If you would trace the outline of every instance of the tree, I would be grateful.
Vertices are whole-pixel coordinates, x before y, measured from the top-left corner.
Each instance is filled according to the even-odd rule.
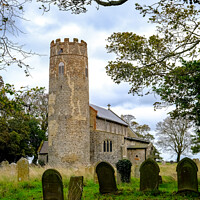
[[[42,141],[45,140],[43,141],[47,140],[47,138],[45,134],[47,132],[41,128],[40,123],[37,119],[33,118],[29,120],[30,134],[30,144],[33,146],[34,150],[34,155],[33,153],[34,159],[33,157],[32,163],[36,164],[38,159],[38,149]]]
[[[192,127],[192,123],[186,118],[179,118],[173,119],[169,117],[167,117],[167,118],[162,121],[164,122],[159,122],[156,126],[156,130],[158,138],[158,140],[157,145],[161,147],[164,151],[168,151],[176,154],[177,156],[177,162],[181,161],[180,160],[180,156],[185,152],[189,150],[191,145],[191,137],[190,130]]]
[[[151,130],[149,126],[145,124],[141,125],[135,121],[133,120],[137,119],[132,115],[123,115],[121,116],[124,121],[128,123],[129,126],[137,136],[144,139],[149,141],[153,141],[154,140],[154,136],[148,132]]]
[[[16,0],[5,0],[0,2],[0,11],[1,9],[0,16],[1,16],[0,21],[0,56],[1,54],[0,63],[0,70],[5,68],[6,66],[10,66],[16,64],[21,68],[23,68],[27,76],[29,75],[29,71],[30,67],[24,60],[26,58],[33,55],[38,55],[31,51],[27,51],[23,48],[23,44],[18,44],[16,38],[20,34],[24,34],[23,30],[20,29],[18,25],[18,21],[27,19],[24,19],[25,5],[33,2],[28,0],[24,0],[23,2]],[[44,12],[49,12],[52,5],[57,6],[59,10],[66,11],[71,11],[71,13],[78,14],[87,12],[87,7],[94,3],[95,3],[99,6],[119,6],[127,2],[129,0],[104,0],[106,1],[100,0],[61,0],[63,1],[57,0],[38,0],[37,2],[41,4],[41,6],[37,5]],[[172,5],[182,4],[187,3],[187,0],[183,0],[178,3],[174,0]],[[166,0],[159,0],[157,5],[161,5],[165,4]],[[199,0],[190,0],[190,3],[199,3]],[[143,14],[149,10],[144,7],[142,13]],[[143,7],[138,5],[137,9],[142,9]],[[14,36],[14,40],[11,38]]]
[[[28,116],[18,112],[18,113],[7,119],[3,117],[0,117],[0,125],[1,123],[0,130],[0,162],[4,160],[6,160],[10,162],[17,162],[21,157],[25,157],[32,156],[32,155],[34,151],[33,147],[30,143],[29,137],[30,129],[28,122],[29,122],[29,118]]]
[[[176,108],[171,114],[176,116],[178,115],[182,116],[187,115],[189,119],[194,121],[197,127],[197,131],[200,123],[199,102],[199,61],[194,61],[199,54],[200,46],[200,10],[197,6],[191,5],[187,5],[180,1],[172,3],[172,1],[164,0],[156,3],[151,6],[141,6],[136,3],[136,9],[140,10],[141,14],[149,16],[149,21],[156,25],[156,34],[152,35],[149,37],[141,36],[131,32],[117,33],[113,33],[108,39],[109,45],[107,45],[107,50],[116,54],[117,57],[115,61],[110,61],[106,67],[107,73],[112,78],[114,82],[119,84],[123,81],[128,82],[131,86],[129,92],[140,96],[147,95],[153,93],[159,94],[161,98],[161,102],[155,102],[155,108],[172,105],[176,104]]]
[[[0,79],[1,84],[0,89],[0,153],[0,162],[5,159],[11,162],[15,162],[22,157],[34,156],[33,162],[37,162],[37,151],[40,144],[42,140],[46,140],[47,122],[47,95],[44,93],[45,89],[36,87],[31,89],[26,88],[22,88],[19,90],[15,90],[14,86],[9,84],[4,84],[2,79]]]

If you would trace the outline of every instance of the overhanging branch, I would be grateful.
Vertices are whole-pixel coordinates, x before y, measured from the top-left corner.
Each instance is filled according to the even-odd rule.
[[[109,1],[105,2],[107,1],[95,0],[97,4],[101,5],[102,6],[116,6],[124,4],[126,1],[129,1],[127,0],[123,0],[113,1]]]

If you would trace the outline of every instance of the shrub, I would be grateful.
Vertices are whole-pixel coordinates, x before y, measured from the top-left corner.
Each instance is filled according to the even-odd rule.
[[[128,160],[126,159],[121,159],[123,160],[119,160],[116,164],[117,171],[120,173],[121,177],[121,181],[124,182],[128,183],[130,182],[131,170],[132,163]]]
[[[46,163],[42,160],[38,160],[38,164],[43,167],[45,164]]]

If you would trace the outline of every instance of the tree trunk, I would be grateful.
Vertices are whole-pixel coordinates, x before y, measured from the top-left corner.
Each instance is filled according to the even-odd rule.
[[[177,164],[180,160],[180,157],[181,153],[178,153],[177,156]]]

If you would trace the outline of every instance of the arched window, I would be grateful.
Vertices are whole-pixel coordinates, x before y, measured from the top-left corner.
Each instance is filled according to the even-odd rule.
[[[64,64],[65,63],[61,62],[59,64],[59,75],[64,74]]]

